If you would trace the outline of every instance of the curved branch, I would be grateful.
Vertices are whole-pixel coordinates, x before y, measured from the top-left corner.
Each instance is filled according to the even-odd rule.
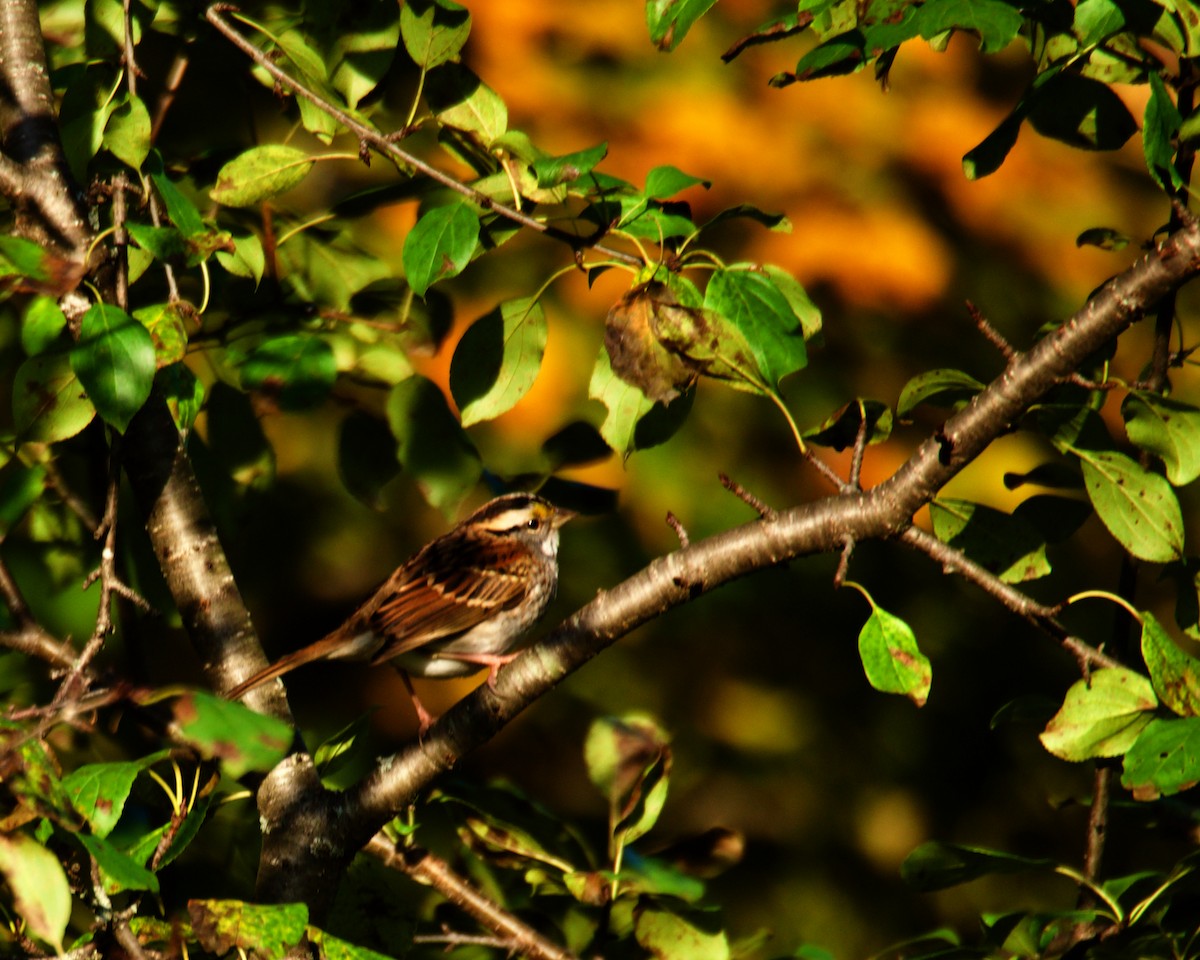
[[[1100,290],[1085,307],[1026,354],[1014,355],[1004,372],[924,443],[890,479],[867,492],[844,488],[829,498],[798,506],[689,545],[660,558],[609,591],[605,591],[500,672],[494,687],[484,684],[444,714],[423,739],[395,755],[381,759],[375,770],[350,792],[334,794],[321,788],[315,777],[296,776],[308,757],[291,757],[266,777],[258,800],[264,828],[259,894],[273,900],[326,901],[321,879],[334,874],[379,828],[468,752],[489,740],[512,718],[593,657],[634,628],[725,583],[805,555],[841,550],[846,542],[898,536],[910,528],[912,515],[1052,387],[1071,376],[1085,357],[1123,331],[1177,285],[1200,273],[1200,230],[1193,221]],[[307,881],[293,868],[300,862],[306,864]]]
[[[591,249],[613,259],[635,266],[643,265],[643,258],[589,240],[551,226],[521,211],[497,202],[491,197],[463,183],[400,147],[386,136],[337,107],[279,68],[277,64],[235,30],[221,15],[221,10],[228,9],[228,4],[216,3],[206,9],[206,18],[220,33],[241,50],[282,86],[308,101],[349,130],[364,143],[393,160],[410,167],[483,208],[520,225],[565,243],[575,250]]]

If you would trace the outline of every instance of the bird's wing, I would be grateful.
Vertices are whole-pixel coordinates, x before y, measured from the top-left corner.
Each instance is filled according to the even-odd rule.
[[[433,542],[403,566],[376,594],[377,606],[363,612],[370,629],[386,641],[372,663],[379,663],[436,640],[462,634],[502,612],[518,605],[527,593],[526,563],[516,562],[527,547],[509,541],[490,538]]]

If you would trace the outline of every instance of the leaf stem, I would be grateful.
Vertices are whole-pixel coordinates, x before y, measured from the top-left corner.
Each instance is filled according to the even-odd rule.
[[[1117,604],[1125,609],[1139,623],[1144,622],[1141,613],[1126,600],[1118,595],[1102,590],[1086,590],[1073,595],[1064,602],[1066,606],[1072,605],[1076,602],[1085,599],[1105,599]]]

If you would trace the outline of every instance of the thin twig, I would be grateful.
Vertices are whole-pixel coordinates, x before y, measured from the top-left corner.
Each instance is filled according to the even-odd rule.
[[[972,301],[966,300],[966,307],[977,327],[983,335],[1000,353],[1006,361],[1011,362],[1018,354],[1008,341],[992,325]]]
[[[173,104],[188,68],[190,62],[185,48],[177,52],[166,77],[163,89],[157,100],[151,126],[150,137],[151,145],[156,142],[169,109]]]
[[[1081,662],[1081,667],[1120,667],[1118,661],[1071,635],[1055,618],[1055,609],[1041,604],[1002,581],[995,575],[931,534],[917,527],[909,527],[899,538],[901,542],[924,553],[942,565],[945,572],[956,574],[973,583],[1013,612],[1030,622],[1055,639]]]
[[[432,886],[450,902],[457,906],[497,937],[509,952],[536,960],[577,960],[573,954],[550,941],[537,931],[484,895],[464,878],[453,871],[447,863],[428,851],[414,848],[398,849],[381,834],[376,834],[365,849],[389,867],[402,871],[417,881]]]
[[[848,571],[849,565],[856,543],[855,537],[847,536],[839,558],[839,562],[833,578],[833,584],[835,588],[840,589],[844,584]]]
[[[586,238],[569,233],[496,201],[489,196],[465,184],[395,144],[388,136],[363,123],[320,96],[282,70],[276,63],[233,28],[220,14],[230,5],[217,3],[208,7],[206,17],[213,26],[282,86],[308,101],[349,130],[362,142],[368,143],[374,150],[417,171],[483,208],[520,225],[568,244],[572,249],[589,248],[607,257],[634,266],[642,266],[643,260],[638,256],[597,243],[593,244]]]
[[[134,54],[133,34],[131,12],[131,0],[123,0],[123,35],[124,59],[126,71],[126,83],[130,97],[137,97],[137,80],[138,70]]]
[[[850,487],[856,490],[861,489],[861,469],[868,437],[868,427],[865,406],[860,400],[859,404],[860,422],[856,435],[848,481]]]
[[[682,548],[686,548],[690,542],[687,531],[677,517],[669,510],[666,515],[666,523],[674,530]]]
[[[778,512],[723,472],[719,476],[720,481],[724,487],[756,511],[762,520],[769,522],[775,521],[778,517]]]
[[[850,488],[847,483],[837,472],[814,453],[810,443],[802,453],[803,458],[818,471],[837,491],[844,492]]]

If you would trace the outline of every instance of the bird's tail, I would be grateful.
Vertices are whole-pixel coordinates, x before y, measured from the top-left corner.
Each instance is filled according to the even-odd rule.
[[[281,658],[262,670],[252,675],[227,693],[226,698],[232,700],[238,699],[251,690],[309,663],[324,659],[367,659],[383,644],[373,634],[365,633],[348,637],[344,631],[339,629],[326,637]]]

